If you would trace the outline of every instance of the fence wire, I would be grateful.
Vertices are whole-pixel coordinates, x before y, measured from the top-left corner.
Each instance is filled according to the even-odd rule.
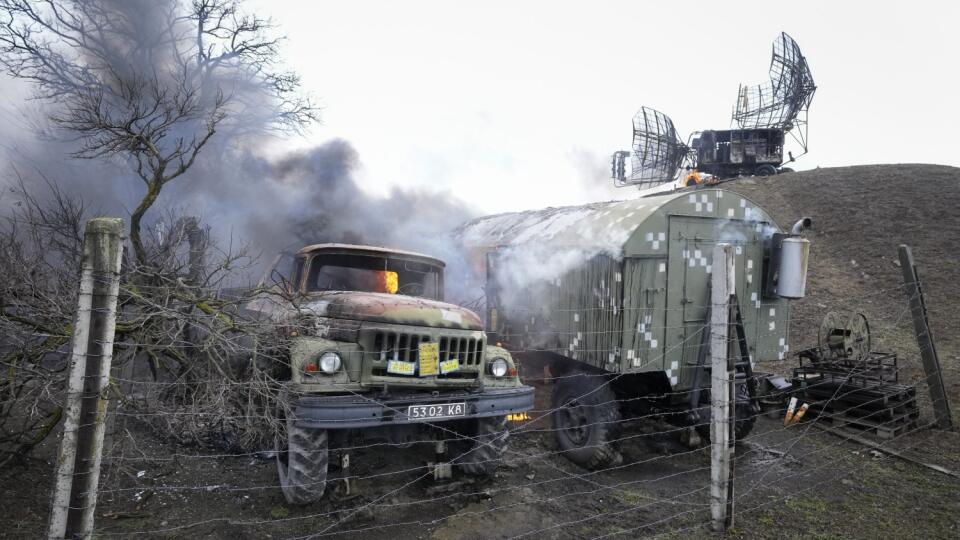
[[[235,395],[251,390],[250,373],[239,375],[206,371],[196,376],[160,377],[152,370],[135,370],[122,360],[111,379],[111,407],[105,412],[110,434],[99,491],[97,537],[163,537],[207,534],[219,527],[249,529],[274,538],[372,537],[430,534],[446,526],[469,534],[524,538],[592,538],[689,535],[710,527],[710,445],[697,433],[710,425],[709,417],[687,422],[675,410],[649,406],[650,395],[625,395],[614,390],[629,380],[630,373],[524,371],[523,357],[561,349],[510,349],[521,364],[521,380],[537,389],[537,403],[506,431],[489,438],[467,433],[447,421],[425,421],[418,436],[400,441],[346,439],[330,451],[331,472],[324,499],[303,509],[285,504],[274,468],[277,451],[271,439],[232,444],[229,431],[240,423],[259,423],[278,438],[284,436],[270,398],[283,389],[283,379],[264,372],[258,392],[243,410],[236,408]],[[743,520],[804,493],[816,492],[857,474],[876,460],[852,459],[850,440],[825,434],[848,420],[853,409],[879,404],[869,401],[849,402],[859,389],[831,380],[809,382],[806,389],[833,389],[816,414],[811,410],[801,423],[785,425],[786,399],[766,404],[762,410],[742,415],[737,398],[728,403],[739,421],[754,428],[739,439],[734,453],[735,519]],[[642,411],[613,418],[595,418],[582,424],[583,429],[601,426],[614,436],[582,445],[580,449],[615,448],[620,457],[595,470],[582,469],[567,459],[572,452],[557,445],[556,436],[567,429],[554,420],[567,404],[551,404],[548,395],[560,385],[592,380],[576,397],[585,410]],[[455,471],[453,478],[435,482],[426,461],[441,459],[455,465],[476,447],[498,448],[507,439],[502,454],[474,463],[500,465],[492,477],[476,479]],[[859,421],[873,420],[867,433],[894,433],[875,447],[910,451],[912,438],[929,427],[927,410],[904,426],[901,418],[883,418],[881,407]],[[872,318],[873,352],[900,345],[910,308]],[[118,348],[148,357],[151,350],[173,346],[206,354],[205,346],[184,337],[165,342],[118,342]],[[915,385],[918,399],[925,390],[918,358],[904,355],[891,373],[902,385]],[[157,423],[209,431],[211,438],[190,443],[166,441]],[[798,360],[795,352],[780,360],[757,358],[752,367],[791,377]],[[196,387],[214,387],[224,400],[201,405],[191,400]],[[659,391],[654,396],[659,403],[688,400],[691,389]],[[663,349],[662,355],[700,343],[704,328]],[[361,400],[375,400],[348,381],[341,392]],[[789,325],[818,326],[821,316],[791,317]],[[7,415],[8,419],[36,420],[39,410],[20,410]],[[863,303],[880,295],[904,295],[902,286],[875,292],[859,300]],[[845,382],[871,373],[872,366],[852,366]],[[48,406],[63,406],[63,393],[45,395]],[[254,321],[264,333],[276,329],[272,321]],[[37,329],[32,338],[44,341],[57,335]],[[249,356],[258,353],[245,342],[236,348]],[[432,451],[442,441],[448,453],[439,458]],[[736,332],[729,332],[728,350],[737,348]],[[40,369],[6,362],[7,370]],[[757,330],[756,338],[784,334]],[[216,408],[232,399],[230,410]],[[342,457],[348,453],[351,465],[344,467]],[[345,485],[361,492],[343,493]],[[727,381],[744,385],[744,377]],[[309,326],[296,331],[308,336]],[[818,346],[809,335],[807,346]],[[170,329],[177,336],[182,325]]]

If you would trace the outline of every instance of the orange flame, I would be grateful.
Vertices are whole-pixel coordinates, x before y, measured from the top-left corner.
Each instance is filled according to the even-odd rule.
[[[379,274],[381,289],[385,292],[392,294],[396,294],[398,289],[398,273],[391,271],[381,271]]]

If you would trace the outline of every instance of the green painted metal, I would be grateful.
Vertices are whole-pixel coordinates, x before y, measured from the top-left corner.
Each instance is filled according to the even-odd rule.
[[[304,394],[337,394],[376,391],[387,389],[444,391],[476,387],[504,388],[521,386],[517,375],[495,378],[488,372],[489,361],[502,357],[511,369],[517,367],[506,349],[488,345],[481,319],[473,312],[465,308],[433,299],[396,294],[358,291],[309,291],[306,286],[306,273],[298,272],[299,280],[289,285],[285,295],[276,290],[260,295],[245,307],[251,312],[256,312],[290,332],[291,385],[296,392]],[[317,253],[361,255],[386,260],[412,261],[435,266],[442,285],[444,262],[425,255],[379,247],[338,244],[317,244],[300,249],[298,257],[305,259]],[[458,359],[460,363],[456,372],[435,375],[403,375],[388,372],[389,359],[418,363],[420,343],[437,343],[440,360]],[[307,373],[306,366],[317,361],[324,352],[334,352],[340,355],[343,367],[334,374]],[[293,303],[287,300],[287,294],[294,298]]]
[[[789,301],[782,299],[763,299],[764,241],[781,230],[763,209],[737,193],[720,189],[697,189],[638,199],[488,216],[464,225],[457,234],[474,257],[489,257],[488,327],[514,350],[546,350],[612,372],[662,372],[675,391],[691,387],[709,295],[712,248],[718,242],[734,243],[737,287],[753,361],[783,358],[788,350]]]

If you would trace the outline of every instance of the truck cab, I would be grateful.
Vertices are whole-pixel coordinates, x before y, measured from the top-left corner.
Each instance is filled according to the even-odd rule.
[[[279,410],[288,435],[278,445],[278,467],[284,492],[290,503],[308,503],[321,498],[326,480],[327,450],[357,438],[382,439],[404,445],[418,433],[435,434],[438,440],[448,440],[456,433],[468,440],[468,448],[452,462],[468,474],[492,474],[506,445],[506,416],[533,408],[533,388],[520,384],[516,363],[507,351],[488,343],[481,319],[472,311],[443,301],[445,263],[427,255],[379,247],[338,244],[318,244],[305,247],[295,254],[290,280],[284,287],[285,302],[269,301],[273,316],[289,340],[290,375]]]
[[[388,249],[335,244],[307,246],[297,254],[294,263],[293,282],[299,301],[298,323],[292,343],[292,381],[300,392],[315,393],[364,392],[387,385],[397,388],[470,388],[482,385],[503,386],[510,377],[492,377],[493,360],[506,361],[508,373],[513,366],[508,353],[494,347],[489,350],[481,319],[470,310],[443,302],[444,262],[425,255]]]

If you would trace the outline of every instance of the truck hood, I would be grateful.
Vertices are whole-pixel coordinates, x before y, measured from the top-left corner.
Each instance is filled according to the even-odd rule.
[[[383,293],[330,291],[310,294],[301,305],[301,310],[314,312],[317,316],[408,325],[452,328],[470,330],[482,330],[483,326],[479,317],[473,312],[465,308],[442,302],[406,296]]]

